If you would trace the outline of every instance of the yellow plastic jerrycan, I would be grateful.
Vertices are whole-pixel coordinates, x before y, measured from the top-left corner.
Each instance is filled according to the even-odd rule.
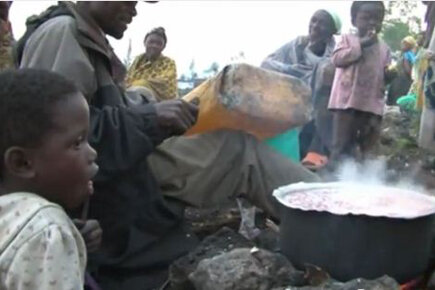
[[[200,99],[198,122],[185,134],[188,135],[223,129],[241,130],[250,133],[260,139],[269,138],[295,127],[301,126],[309,121],[312,110],[310,89],[301,80],[282,74],[245,64],[235,64],[227,66],[215,77],[206,81],[182,98],[187,101],[192,101],[195,97]]]

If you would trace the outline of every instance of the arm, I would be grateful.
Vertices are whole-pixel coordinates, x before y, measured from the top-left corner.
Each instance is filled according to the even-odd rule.
[[[406,74],[410,77],[411,77],[412,69],[412,64],[408,59],[404,58],[403,61],[403,67]]]
[[[362,55],[362,51],[360,43],[358,39],[351,38],[344,35],[341,40],[337,45],[333,53],[332,58],[332,62],[336,67],[340,68],[344,68],[349,66],[356,62],[360,59]]]
[[[11,50],[13,45],[13,38],[11,32],[9,28],[10,23],[2,20],[0,20],[0,71],[14,67],[13,59]]]
[[[286,44],[270,55],[262,62],[261,67],[263,68],[290,75],[301,79],[304,75],[303,70],[304,72],[304,65],[299,64],[292,60],[290,56],[296,48],[296,42],[298,41],[294,40]]]
[[[416,59],[415,55],[413,52],[409,51],[405,53],[404,54],[403,61],[403,65],[405,73],[411,78],[412,76],[412,68],[415,63]]]
[[[407,58],[409,61],[412,67],[416,62],[417,58],[415,53],[413,51],[409,51],[408,55],[407,53]]]
[[[86,265],[86,251],[81,241],[75,239],[71,233],[67,233],[57,225],[54,224],[49,226],[33,236],[27,241],[19,247],[12,260],[5,276],[6,289],[17,290],[23,290],[27,289],[40,290],[54,289],[58,290],[83,289],[84,285],[84,273]]]
[[[392,59],[391,54],[391,50],[388,48],[387,47],[385,61],[384,65],[385,69],[384,70],[384,74],[385,84],[388,84],[392,82],[397,76],[397,69],[394,67],[393,69],[391,66]]]
[[[167,135],[159,127],[156,120],[156,109],[151,105],[143,105],[136,108],[129,108],[122,106],[111,106],[97,107],[90,105],[91,122],[90,143],[99,153],[97,161],[100,167],[100,172],[97,178],[110,178],[124,171],[134,168],[135,165],[144,160]],[[97,90],[95,71],[85,51],[77,41],[77,33],[74,20],[67,16],[61,16],[47,22],[36,31],[28,41],[24,51],[21,67],[26,67],[53,70],[74,81],[80,90],[89,101],[93,98]],[[118,95],[113,97],[122,97]]]

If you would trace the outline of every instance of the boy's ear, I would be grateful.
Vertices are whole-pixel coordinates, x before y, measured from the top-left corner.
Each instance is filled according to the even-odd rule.
[[[6,172],[10,175],[18,177],[25,179],[29,179],[35,177],[35,173],[34,166],[31,153],[27,150],[21,147],[13,146],[6,150],[4,157],[4,167]]]

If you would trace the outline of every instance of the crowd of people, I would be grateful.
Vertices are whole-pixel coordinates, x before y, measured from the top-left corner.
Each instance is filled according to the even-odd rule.
[[[299,78],[312,89],[313,120],[300,131],[302,164],[283,157],[279,152],[245,132],[222,130],[188,137],[182,136],[197,120],[199,104],[186,102],[178,97],[175,61],[162,54],[168,40],[163,27],[153,29],[144,36],[145,52],[137,57],[128,71],[111,48],[106,35],[121,39],[128,25],[137,15],[135,2],[79,2],[58,2],[37,16],[28,18],[26,33],[15,43],[7,14],[13,2],[0,2],[0,128],[0,147],[2,158],[0,170],[0,289],[18,289],[154,289],[160,287],[168,278],[168,267],[175,260],[196,247],[198,241],[182,217],[187,205],[199,207],[217,206],[243,196],[278,221],[278,205],[271,194],[279,186],[297,182],[317,182],[321,179],[311,171],[328,165],[332,171],[344,158],[365,159],[378,138],[385,102],[386,85],[397,75],[390,65],[392,52],[378,36],[386,13],[382,1],[353,1],[350,13],[355,31],[336,37],[341,31],[340,17],[327,9],[316,10],[310,21],[308,35],[297,37],[266,58],[260,67]],[[423,119],[435,130],[433,55],[427,53],[409,54],[413,47],[409,39],[404,41],[403,62],[408,75],[421,55],[427,56],[427,69],[416,73],[416,86],[425,96]],[[428,3],[428,28],[433,27],[433,4]],[[433,36],[427,50],[435,51]]]

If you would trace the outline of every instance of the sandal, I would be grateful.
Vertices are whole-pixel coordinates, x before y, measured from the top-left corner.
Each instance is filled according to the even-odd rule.
[[[310,170],[317,170],[322,168],[328,163],[328,159],[326,156],[319,154],[315,152],[309,152],[302,161],[301,164],[305,167]]]

